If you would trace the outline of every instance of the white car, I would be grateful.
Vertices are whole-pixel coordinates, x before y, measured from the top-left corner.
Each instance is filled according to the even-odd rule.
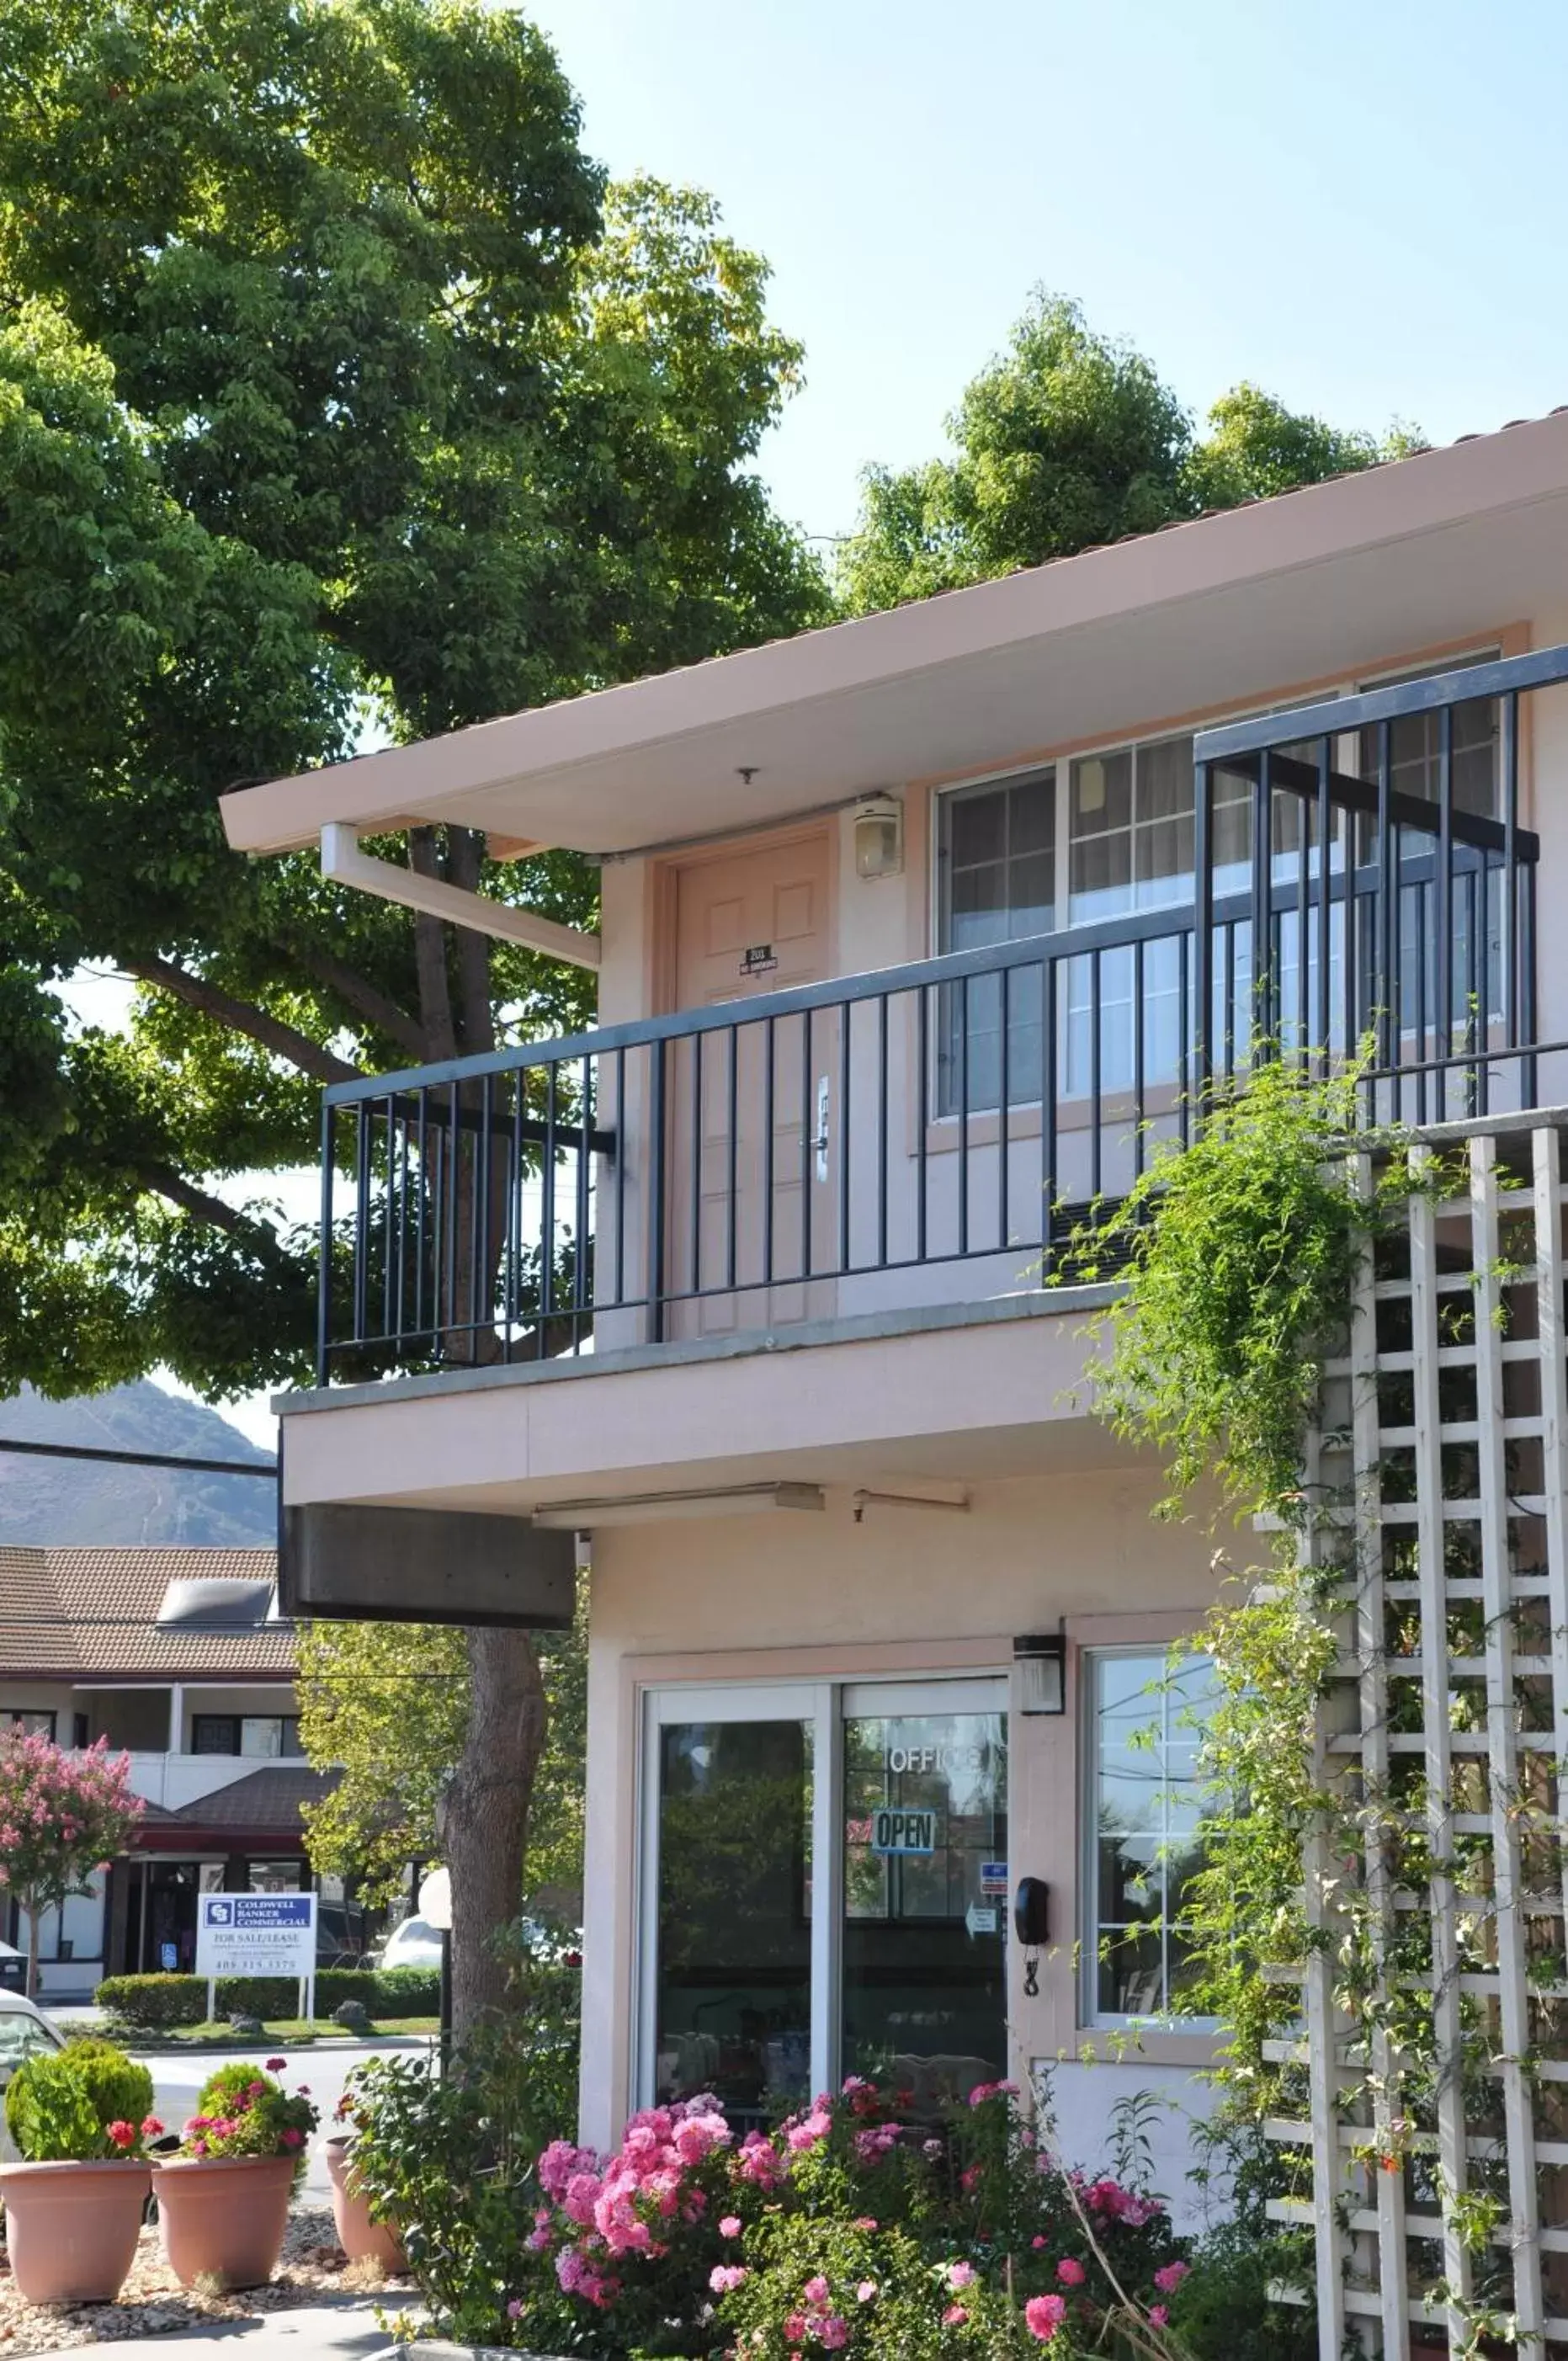
[[[401,1968],[440,1968],[442,1960],[442,1934],[425,1918],[415,1916],[404,1919],[392,1932],[382,1949],[378,1964],[382,1971]]]
[[[0,1989],[0,2158],[9,2163],[19,2160],[4,2119],[3,2094],[15,2070],[29,2057],[41,2051],[57,2050],[65,2047],[65,2037],[29,1998],[17,1992]]]

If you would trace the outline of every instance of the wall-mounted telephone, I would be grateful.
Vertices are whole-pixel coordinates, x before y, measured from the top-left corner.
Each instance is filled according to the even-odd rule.
[[[1017,1938],[1025,1952],[1024,1994],[1032,1998],[1038,1995],[1038,1951],[1049,1939],[1048,1884],[1036,1877],[1026,1876],[1019,1881],[1014,1897],[1014,1920]]]

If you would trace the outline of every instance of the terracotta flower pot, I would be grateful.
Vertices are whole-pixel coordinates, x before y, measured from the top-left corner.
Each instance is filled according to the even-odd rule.
[[[0,2201],[5,2204],[7,2251],[16,2289],[29,2304],[113,2301],[131,2268],[149,2186],[148,2167],[136,2160],[24,2163],[0,2167]]]
[[[197,2159],[180,2158],[154,2162],[153,2176],[164,2255],[181,2285],[189,2290],[202,2280],[214,2281],[225,2289],[257,2286],[269,2280],[281,2253],[296,2167],[293,2155]]]
[[[406,2263],[400,2237],[388,2223],[373,2221],[352,2163],[352,2142],[346,2137],[334,2137],[326,2142],[325,2154],[332,2191],[333,2211],[338,2242],[350,2261],[372,2258],[388,2270],[402,2271]]]

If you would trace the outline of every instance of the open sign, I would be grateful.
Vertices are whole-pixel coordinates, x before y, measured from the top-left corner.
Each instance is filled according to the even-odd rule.
[[[885,1806],[876,1808],[872,1815],[871,1842],[873,1852],[885,1855],[931,1855],[937,1848],[938,1813],[932,1808]]]

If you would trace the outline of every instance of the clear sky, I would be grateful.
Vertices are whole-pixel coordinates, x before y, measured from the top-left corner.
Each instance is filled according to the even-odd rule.
[[[853,522],[860,467],[928,456],[960,387],[996,348],[1036,283],[1080,297],[1096,327],[1134,338],[1196,412],[1243,376],[1340,424],[1383,429],[1398,415],[1440,442],[1568,401],[1568,189],[1562,111],[1568,88],[1568,8],[1562,0],[540,0],[535,11],[583,99],[587,146],[619,174],[641,168],[705,186],[720,199],[730,231],[773,264],[773,316],[806,343],[807,383],[762,456],[782,508],[809,532],[830,535]]]

